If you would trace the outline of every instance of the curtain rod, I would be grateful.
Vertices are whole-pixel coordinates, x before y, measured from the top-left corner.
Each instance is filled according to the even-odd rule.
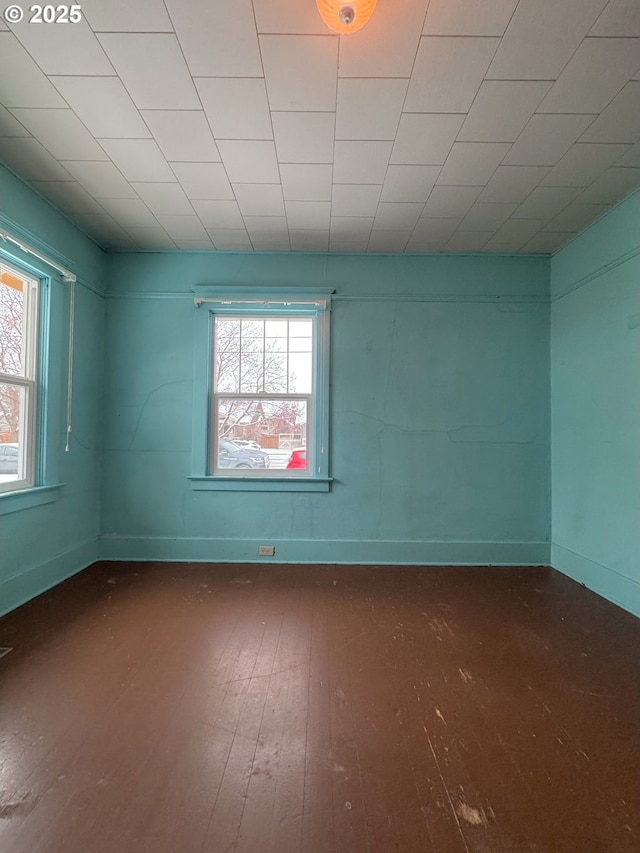
[[[0,228],[0,238],[5,241],[10,241],[26,253],[32,255],[58,271],[61,274],[63,281],[72,283],[76,282],[77,278],[75,274],[50,259],[2,228]]]

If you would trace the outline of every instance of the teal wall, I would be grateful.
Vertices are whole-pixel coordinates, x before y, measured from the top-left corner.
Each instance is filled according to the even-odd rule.
[[[552,259],[551,277],[552,521],[551,565],[605,597],[640,615],[640,194],[636,193],[583,233]]]
[[[77,273],[74,378],[74,425],[70,453],[64,453],[65,433],[68,287],[52,277],[49,458],[61,487],[51,502],[7,513],[10,500],[0,497],[0,613],[10,609],[97,559],[256,560],[258,543],[276,544],[278,561],[460,563],[549,563],[633,612],[639,612],[640,518],[639,195],[634,195],[554,257],[332,255],[199,253],[103,253],[61,214],[0,166],[0,221]],[[324,493],[205,492],[190,489],[193,399],[204,390],[193,387],[193,285],[329,286],[336,290],[332,314],[332,491]],[[35,262],[6,245],[18,260]]]
[[[7,170],[0,166],[0,220],[2,225],[77,274],[73,405],[73,429],[69,452],[65,454],[69,287],[52,274],[50,288],[51,310],[51,334],[48,378],[49,390],[49,439],[46,450],[49,481],[65,483],[63,487],[47,494],[48,503],[16,509],[23,501],[0,496],[0,613],[6,612],[93,562],[98,556],[100,521],[102,389],[104,347],[104,313],[105,255],[64,217]],[[53,272],[31,256],[22,253],[11,244],[0,242],[0,246],[18,261],[25,262],[46,272]]]
[[[111,558],[158,559],[256,560],[258,543],[275,544],[278,561],[465,563],[548,563],[550,530],[549,443],[549,260],[543,257],[361,256],[274,254],[122,254],[109,255],[108,265],[102,554]],[[192,397],[207,390],[193,387],[193,285],[198,284],[334,286],[332,315],[331,472],[335,480],[330,493],[192,492],[190,481]]]

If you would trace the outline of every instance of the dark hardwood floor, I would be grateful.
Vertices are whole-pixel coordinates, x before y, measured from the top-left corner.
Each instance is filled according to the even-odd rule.
[[[0,645],[14,648],[0,660],[0,850],[4,853],[391,853],[500,853],[504,851],[638,852],[640,848],[640,621],[558,574],[545,568],[450,568],[99,563],[0,620]]]

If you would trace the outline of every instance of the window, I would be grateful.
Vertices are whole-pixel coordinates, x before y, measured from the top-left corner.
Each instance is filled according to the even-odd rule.
[[[202,349],[203,332],[196,336],[196,388],[207,382],[206,430],[201,430],[198,424],[204,413],[198,400],[194,404],[194,466],[193,487],[197,489],[264,489],[325,491],[329,490],[328,459],[328,398],[329,382],[328,361],[329,301],[327,297],[302,299],[298,290],[295,300],[255,298],[197,298],[200,330],[207,323],[207,354]],[[197,445],[204,439],[207,453],[201,455]],[[206,376],[201,367],[203,354],[208,362]]]
[[[0,492],[15,491],[33,486],[35,481],[37,378],[38,322],[38,281],[4,262],[0,262]]]

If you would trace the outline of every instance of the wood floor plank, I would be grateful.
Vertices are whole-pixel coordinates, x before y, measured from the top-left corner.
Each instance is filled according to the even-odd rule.
[[[640,621],[553,571],[533,568],[318,566],[99,563],[0,620],[0,645],[14,647],[0,662],[0,851],[7,853],[486,853],[637,853],[640,842]]]

